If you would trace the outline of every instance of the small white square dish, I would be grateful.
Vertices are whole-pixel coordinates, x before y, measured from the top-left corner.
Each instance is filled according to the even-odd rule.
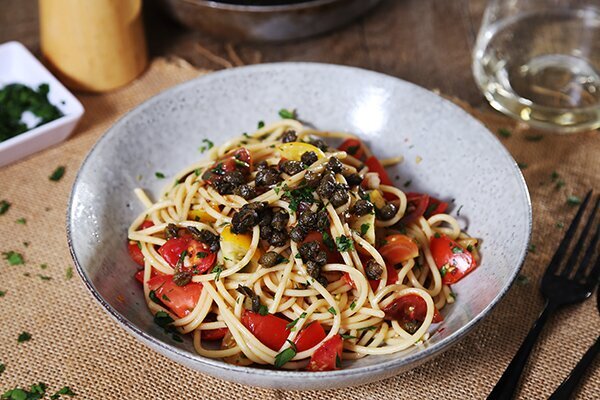
[[[31,129],[9,139],[0,142],[0,167],[4,166],[48,147],[64,141],[72,132],[84,113],[83,105],[41,64],[22,43],[12,41],[0,45],[0,88],[13,83],[23,84],[35,89],[41,84],[45,83],[49,85],[48,100],[62,112],[63,116],[50,122]],[[27,122],[24,115],[23,119]]]

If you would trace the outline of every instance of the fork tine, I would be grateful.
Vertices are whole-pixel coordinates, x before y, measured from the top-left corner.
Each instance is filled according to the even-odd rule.
[[[595,252],[597,247],[600,240],[600,222],[597,228],[591,241],[585,253],[580,265],[577,270],[574,278],[575,281],[579,281],[585,276],[585,272]],[[600,201],[600,197],[596,205],[597,206]],[[599,259],[600,262],[600,256]]]
[[[576,263],[585,242],[588,236],[595,219],[596,214],[600,203],[600,198],[599,196],[595,203],[592,211],[585,226],[575,244],[573,251],[568,259],[564,270],[561,274],[561,276],[568,277],[569,275],[575,268]],[[582,262],[577,271],[578,274],[581,271],[585,271],[587,264],[582,261]],[[594,251],[595,245],[590,245],[586,254],[591,251],[592,255]]]
[[[547,268],[546,273],[554,273],[557,269],[568,248],[571,241],[577,229],[579,223],[592,194],[592,189],[586,195],[584,200],[580,206],[565,235],[554,255],[550,263]]]

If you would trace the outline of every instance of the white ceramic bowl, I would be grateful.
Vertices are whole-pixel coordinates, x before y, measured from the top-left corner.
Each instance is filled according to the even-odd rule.
[[[459,341],[490,311],[506,292],[517,275],[526,253],[531,230],[531,208],[527,189],[519,168],[500,142],[480,123],[456,106],[436,95],[412,84],[385,75],[349,67],[302,63],[285,63],[253,66],[213,73],[173,88],[144,103],[121,119],[99,140],[82,165],[73,188],[68,215],[67,227],[71,252],[79,272],[92,294],[110,316],[137,338],[155,350],[184,365],[216,377],[249,385],[283,389],[322,389],[362,384],[394,375],[424,362]],[[162,171],[168,176],[202,157],[196,149],[206,137],[219,145],[230,136],[255,129],[258,120],[277,120],[277,110],[284,108],[297,108],[300,118],[324,130],[343,130],[360,134],[381,158],[403,154],[406,160],[392,171],[391,176],[399,175],[399,183],[412,178],[411,190],[424,191],[453,203],[453,214],[462,205],[460,221],[469,225],[468,233],[482,239],[483,263],[474,272],[454,286],[458,301],[442,310],[445,316],[444,329],[434,333],[425,346],[386,356],[369,356],[355,362],[346,362],[342,370],[316,373],[236,366],[196,355],[189,338],[182,344],[174,342],[155,325],[145,304],[140,286],[132,277],[137,268],[129,258],[125,245],[127,226],[142,209],[132,191],[140,185],[156,196],[165,181],[154,178],[155,171]]]
[[[20,42],[8,42],[0,45],[0,87],[13,83],[24,84],[36,89],[41,83],[47,83],[50,89],[48,95],[49,101],[63,113],[62,117],[18,135],[10,139],[0,142],[0,167],[11,163],[53,145],[61,142],[69,136],[84,113],[83,106]]]

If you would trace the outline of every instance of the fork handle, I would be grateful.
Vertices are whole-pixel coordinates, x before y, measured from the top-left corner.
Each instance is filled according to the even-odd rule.
[[[530,354],[549,316],[557,309],[557,304],[550,302],[546,302],[543,310],[531,329],[517,352],[486,400],[508,400],[513,399],[518,387],[519,381]]]
[[[594,343],[587,351],[568,376],[548,399],[549,400],[566,400],[570,399],[575,390],[588,368],[593,362],[595,358],[600,351],[600,335]]]

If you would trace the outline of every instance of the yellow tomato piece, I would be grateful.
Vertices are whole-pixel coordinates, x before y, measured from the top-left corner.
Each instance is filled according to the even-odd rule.
[[[224,260],[233,263],[237,263],[247,254],[250,249],[252,240],[252,235],[248,233],[242,234],[234,234],[231,230],[231,226],[227,225],[221,233],[221,247],[220,245]],[[257,262],[261,255],[262,251],[258,248],[251,261]]]
[[[206,223],[212,223],[216,221],[216,219],[203,209],[200,209],[196,210],[190,210],[188,214],[188,218],[191,220]],[[211,205],[211,209],[212,208],[218,211],[219,210],[217,205]]]
[[[281,154],[283,158],[285,158],[289,160],[300,161],[302,154],[308,151],[313,151],[317,156],[319,160],[325,157],[324,153],[320,149],[313,145],[307,143],[299,142],[292,142],[290,143],[285,143],[278,146],[278,149]]]
[[[386,202],[383,196],[381,191],[377,189],[376,189],[370,192],[370,200],[377,208],[381,208],[385,206]]]

